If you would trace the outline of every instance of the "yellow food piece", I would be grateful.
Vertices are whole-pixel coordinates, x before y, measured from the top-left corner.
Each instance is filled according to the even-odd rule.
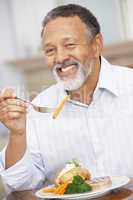
[[[62,195],[64,194],[68,185],[68,183],[64,183],[66,184],[59,185],[54,192],[54,193]]]
[[[64,183],[66,184],[62,184],[56,187],[48,188],[49,187],[43,188],[43,190],[42,191],[46,193],[52,193],[62,195],[64,194],[68,185],[68,183]]]
[[[56,188],[56,187],[51,188],[45,187],[47,188],[43,188],[42,191],[48,193],[54,193],[54,192]]]
[[[52,118],[55,119],[61,111],[63,109],[64,105],[66,102],[70,97],[69,95],[66,95],[63,99],[59,104],[56,109],[55,109],[53,113]]]

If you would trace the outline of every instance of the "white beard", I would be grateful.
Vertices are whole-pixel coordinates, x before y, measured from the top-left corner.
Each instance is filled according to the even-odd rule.
[[[63,86],[64,90],[72,91],[75,90],[79,89],[83,84],[91,73],[92,71],[92,67],[91,65],[88,67],[83,66],[81,63],[77,62],[78,71],[76,73],[75,77],[71,79],[66,80],[62,80],[58,75],[56,70],[57,66],[56,65],[53,69],[53,73],[55,80]]]

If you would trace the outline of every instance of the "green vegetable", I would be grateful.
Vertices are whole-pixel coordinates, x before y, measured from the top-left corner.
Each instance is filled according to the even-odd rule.
[[[78,186],[78,190],[77,193],[82,193],[92,191],[92,187],[88,184],[86,183],[84,183]]]
[[[83,178],[81,176],[77,175],[78,176],[74,176],[73,179],[72,183],[78,185],[85,183],[84,182]]]
[[[73,179],[72,183],[68,184],[68,186],[65,193],[66,194],[82,193],[92,191],[92,188],[89,184],[85,183],[85,182],[81,176],[74,176]]]
[[[67,188],[65,194],[72,194],[77,193],[77,188],[74,184],[70,183]]]

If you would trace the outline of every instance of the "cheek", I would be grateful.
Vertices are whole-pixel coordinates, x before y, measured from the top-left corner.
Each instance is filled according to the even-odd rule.
[[[54,63],[52,58],[49,58],[45,57],[45,62],[47,67],[51,70],[54,68]]]
[[[86,54],[80,54],[79,61],[81,64],[86,65],[88,62],[89,64],[89,62],[91,59],[90,55]]]
[[[93,52],[91,50],[89,53],[89,50],[87,54],[84,54],[83,59],[83,63],[85,66],[89,66],[91,62],[94,58]]]
[[[93,60],[93,56],[92,53],[86,52],[83,53],[83,51],[81,55],[80,53],[80,60],[78,60],[82,63],[80,64],[83,64],[84,67],[87,68],[90,66],[90,62]]]
[[[91,59],[92,57],[92,51],[88,48],[82,48],[78,49],[75,53],[75,57],[77,57],[82,64],[86,63],[86,61]]]

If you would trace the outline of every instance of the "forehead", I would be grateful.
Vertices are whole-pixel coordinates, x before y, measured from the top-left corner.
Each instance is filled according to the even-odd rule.
[[[59,17],[55,19],[50,21],[46,26],[43,33],[43,41],[44,45],[45,45],[52,42],[57,42],[65,39],[65,38],[69,39],[73,38],[74,39],[85,39],[85,38],[87,34],[87,29],[86,25],[82,22],[78,16],[73,16],[75,17]]]

